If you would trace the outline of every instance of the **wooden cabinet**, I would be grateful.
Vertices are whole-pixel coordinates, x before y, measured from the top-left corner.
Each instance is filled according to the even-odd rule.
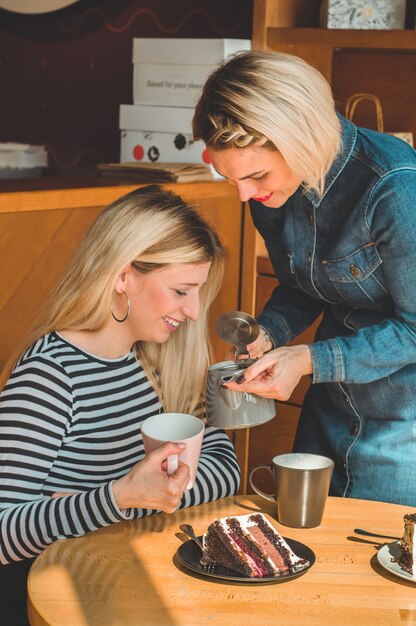
[[[112,201],[137,187],[137,185],[100,186],[99,182],[93,181],[88,186],[72,183],[70,179],[62,179],[59,186],[56,181],[51,181],[49,189],[47,180],[33,181],[32,186],[18,182],[12,191],[10,181],[0,183],[0,261],[1,265],[0,316],[0,372],[20,344],[59,276],[67,264],[81,237],[97,215]],[[240,305],[241,248],[243,240],[243,207],[234,190],[225,182],[215,181],[180,185],[174,184],[167,186],[188,201],[195,203],[206,219],[214,225],[227,249],[229,255],[224,283],[211,310],[210,325],[216,360],[221,360],[229,347],[217,338],[213,326],[218,316],[228,310],[238,309]]]
[[[412,131],[416,137],[416,79],[416,31],[413,24],[408,30],[349,30],[319,28],[319,17],[321,0],[254,0],[253,29],[253,47],[291,53],[300,56],[323,73],[331,83],[338,108],[343,114],[347,97],[358,92],[369,92],[378,96],[382,104],[386,131]],[[369,104],[361,106],[353,121],[365,127],[376,128],[374,111]]]

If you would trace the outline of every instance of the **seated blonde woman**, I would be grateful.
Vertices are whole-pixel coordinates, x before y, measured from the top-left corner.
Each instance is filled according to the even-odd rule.
[[[226,253],[213,229],[182,199],[154,185],[137,190],[112,203],[96,220],[56,288],[24,352],[15,365],[1,395],[0,410],[0,608],[3,626],[27,624],[25,608],[27,574],[34,557],[55,540],[79,536],[114,523],[139,518],[160,511],[167,512],[234,494],[239,486],[239,469],[232,445],[224,431],[206,426],[195,487],[186,491],[190,469],[182,463],[173,477],[167,475],[164,461],[168,455],[180,452],[178,444],[168,443],[145,457],[140,428],[143,419],[161,412],[198,413],[204,389],[209,353],[207,334],[207,312],[221,284]]]

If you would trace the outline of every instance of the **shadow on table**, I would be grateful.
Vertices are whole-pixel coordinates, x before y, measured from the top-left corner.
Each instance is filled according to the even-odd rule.
[[[60,580],[67,591],[70,586],[71,595],[78,600],[74,604],[87,626],[101,626],[113,624],[146,623],[149,606],[158,614],[163,616],[163,623],[167,626],[174,626],[175,622],[161,600],[135,550],[126,550],[126,545],[133,541],[136,536],[146,531],[161,532],[163,524],[162,516],[153,516],[140,521],[140,527],[133,522],[117,524],[93,532],[81,538],[56,541],[33,567],[32,577],[42,577],[42,572],[51,567],[57,570],[53,574],[55,593],[59,594]],[[105,542],[107,534],[110,540]],[[39,590],[39,579],[36,586]],[[126,568],[128,564],[128,579]]]

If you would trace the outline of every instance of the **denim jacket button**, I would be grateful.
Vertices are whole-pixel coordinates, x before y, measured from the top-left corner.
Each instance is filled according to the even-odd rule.
[[[361,275],[361,271],[360,268],[355,265],[351,265],[350,268],[350,273],[355,277],[357,277]]]

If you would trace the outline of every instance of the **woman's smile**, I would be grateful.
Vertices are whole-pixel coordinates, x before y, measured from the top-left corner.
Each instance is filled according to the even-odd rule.
[[[162,318],[165,322],[166,326],[170,332],[174,332],[179,326],[181,322],[166,315],[162,316]]]
[[[260,202],[266,202],[272,197],[273,193],[270,193],[265,196],[261,197],[253,197],[253,200]]]

